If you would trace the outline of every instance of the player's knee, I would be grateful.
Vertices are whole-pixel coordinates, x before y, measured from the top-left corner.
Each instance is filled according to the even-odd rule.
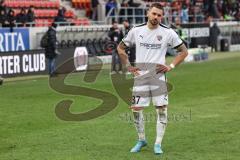
[[[167,106],[165,105],[163,106],[156,106],[156,110],[158,114],[167,114]]]
[[[156,106],[156,109],[163,109],[167,108],[167,105],[164,105],[160,106]]]
[[[164,114],[166,112],[167,108],[158,108],[156,109],[159,114]]]
[[[143,112],[143,107],[136,107],[138,108],[134,107],[133,106],[132,111],[134,119],[134,123],[139,124],[139,122],[144,121]]]

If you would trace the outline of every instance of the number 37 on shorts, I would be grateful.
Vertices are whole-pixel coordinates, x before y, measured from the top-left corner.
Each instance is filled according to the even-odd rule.
[[[139,96],[132,96],[132,102],[133,106],[134,104],[138,104],[141,97]]]

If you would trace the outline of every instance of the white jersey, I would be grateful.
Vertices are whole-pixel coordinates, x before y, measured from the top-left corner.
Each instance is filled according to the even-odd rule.
[[[166,26],[161,24],[155,29],[149,29],[146,23],[141,25],[133,27],[123,39],[122,41],[125,45],[130,46],[131,44],[135,44],[136,46],[136,63],[142,63],[161,64],[165,65],[165,58],[167,50],[169,47],[174,48],[176,48],[182,44],[183,44],[183,42],[174,30]]]

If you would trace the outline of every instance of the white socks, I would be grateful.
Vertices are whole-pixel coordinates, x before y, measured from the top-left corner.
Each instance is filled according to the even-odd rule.
[[[165,132],[167,121],[167,109],[166,107],[164,108],[158,108],[156,109],[157,115],[156,134],[157,133],[155,144],[161,144],[162,142],[163,137]],[[133,112],[134,122],[138,135],[139,140],[145,140],[145,132],[144,121],[143,110],[138,111],[132,110]]]
[[[133,111],[134,123],[138,134],[139,140],[145,140],[145,136],[144,123],[143,110],[138,111],[132,110]]]
[[[158,108],[156,109],[157,115],[157,119],[156,130],[157,134],[155,144],[161,144],[162,142],[163,137],[164,135],[167,122],[167,109],[166,107],[164,108]]]

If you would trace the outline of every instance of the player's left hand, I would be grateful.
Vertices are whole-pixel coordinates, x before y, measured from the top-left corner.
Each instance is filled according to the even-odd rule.
[[[171,71],[172,68],[170,66],[159,64],[157,64],[156,69],[156,73],[163,73]]]

